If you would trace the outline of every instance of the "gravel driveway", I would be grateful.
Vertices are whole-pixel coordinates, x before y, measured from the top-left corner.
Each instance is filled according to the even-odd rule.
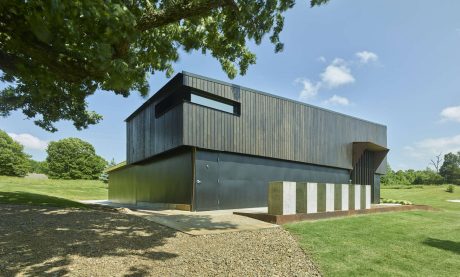
[[[82,210],[10,205],[0,205],[0,276],[172,276],[213,276],[217,275],[236,276],[319,276],[318,270],[289,234],[281,228],[275,228],[256,231],[235,232],[215,235],[191,236],[138,217],[110,210]]]

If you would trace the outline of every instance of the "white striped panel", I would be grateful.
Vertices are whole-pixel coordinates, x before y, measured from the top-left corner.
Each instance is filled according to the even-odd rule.
[[[317,211],[317,183],[307,183],[307,213],[316,213]]]
[[[362,208],[360,206],[361,202],[361,185],[355,185],[355,209],[358,210]]]
[[[349,210],[349,185],[347,184],[342,184],[342,200],[341,202],[342,206],[342,210],[345,211]]]
[[[334,211],[334,184],[328,183],[326,185],[326,212],[333,211]]]
[[[366,185],[365,187],[366,195],[366,202],[365,200],[366,205],[365,209],[370,209],[371,207],[371,187],[370,185]]]

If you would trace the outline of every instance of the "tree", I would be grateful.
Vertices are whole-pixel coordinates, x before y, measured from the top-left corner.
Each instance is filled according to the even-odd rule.
[[[401,170],[396,172],[392,170],[388,163],[387,165],[387,170],[386,174],[381,177],[381,183],[383,186],[388,185],[409,185],[414,184],[412,185],[418,184],[416,185],[423,184],[443,184],[444,178],[433,170],[427,167],[425,170],[417,170],[409,169],[405,171]]]
[[[295,0],[161,0],[157,1],[141,0],[114,0],[110,1],[92,0],[58,1],[37,0],[33,1],[0,1],[0,69],[3,73],[0,80],[10,84],[0,92],[0,115],[7,116],[14,110],[21,110],[29,118],[33,118],[38,126],[52,132],[57,130],[53,123],[62,119],[73,121],[76,128],[81,129],[97,123],[103,118],[95,112],[87,110],[86,98],[95,93],[97,89],[110,91],[125,97],[135,90],[145,97],[148,93],[149,87],[147,77],[161,70],[169,76],[173,73],[172,64],[179,59],[178,50],[208,52],[217,59],[230,78],[234,78],[238,72],[242,75],[246,73],[248,66],[257,62],[254,53],[250,52],[246,44],[250,39],[259,45],[266,34],[270,34],[269,40],[275,45],[275,53],[283,50],[279,37],[284,25],[284,12],[294,6]],[[311,7],[325,4],[329,0],[310,0]]]
[[[108,183],[109,179],[109,175],[106,170],[113,166],[117,165],[117,164],[114,159],[113,157],[112,159],[107,165],[105,169],[99,177],[99,180],[103,181],[104,183]]]
[[[441,184],[444,182],[444,178],[435,171],[428,167],[424,170],[415,171],[415,176],[416,176],[412,183],[413,184]]]
[[[94,147],[89,143],[77,138],[67,138],[58,141],[50,143],[47,149],[48,156],[46,160],[48,164],[48,175],[50,178],[61,179],[98,179],[105,167],[107,163],[102,157],[96,155]]]
[[[34,173],[47,174],[48,172],[48,165],[46,161],[36,161],[32,159],[30,159],[29,161],[30,169],[29,167],[29,172]]]
[[[440,175],[443,176],[448,183],[459,184],[460,184],[460,152],[456,153],[458,154],[453,153],[449,153],[444,156],[444,161],[440,169]]]
[[[430,164],[435,168],[437,174],[438,172],[439,174],[439,170],[442,163],[442,153],[439,153],[441,154],[435,156],[434,158],[430,160]]]
[[[15,141],[4,131],[0,130],[0,175],[14,176],[23,177],[28,173],[29,169],[29,156],[23,152],[23,146]]]

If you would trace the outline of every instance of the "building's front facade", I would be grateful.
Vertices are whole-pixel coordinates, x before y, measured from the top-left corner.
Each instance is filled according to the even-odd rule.
[[[184,72],[178,74],[127,119],[127,166],[109,172],[109,200],[121,203],[142,205],[151,203],[175,205],[190,210],[208,210],[267,206],[267,182],[276,180],[339,183],[359,183],[372,185],[373,202],[379,202],[380,175],[385,173],[386,133],[385,126],[280,97]]]

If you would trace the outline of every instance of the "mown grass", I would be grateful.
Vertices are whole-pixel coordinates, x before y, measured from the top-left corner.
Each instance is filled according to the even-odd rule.
[[[419,211],[387,213],[299,223],[285,225],[285,228],[295,235],[304,249],[311,253],[326,276],[457,276],[460,268],[460,203],[447,202],[448,199],[460,199],[460,187],[453,193],[445,192],[446,186],[424,186],[423,189],[382,189],[381,193],[384,198],[407,200],[417,204],[427,204],[439,209],[439,211]]]
[[[22,178],[14,177],[0,176],[0,203],[15,204],[40,205],[62,207],[72,207],[83,208],[88,207],[76,200],[86,200],[107,199],[107,185],[100,181],[88,180],[63,180],[41,179]]]

